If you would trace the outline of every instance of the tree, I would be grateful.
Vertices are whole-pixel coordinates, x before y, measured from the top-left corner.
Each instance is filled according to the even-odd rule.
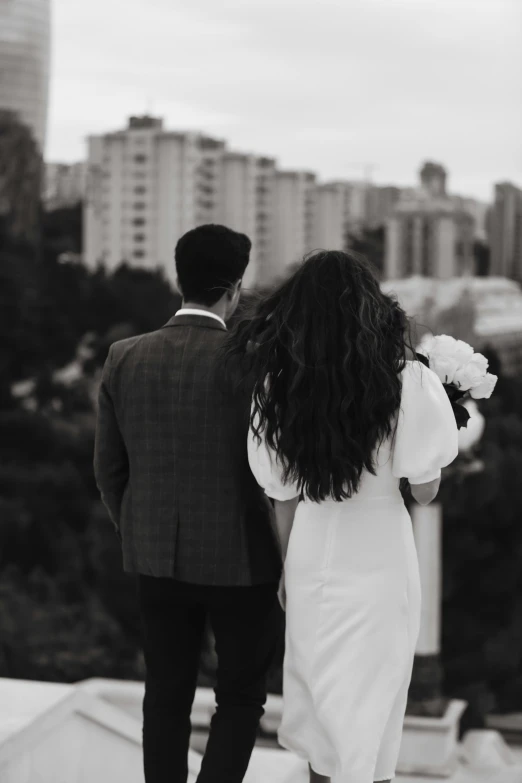
[[[385,245],[385,230],[383,226],[375,228],[364,228],[359,234],[355,234],[348,233],[346,239],[346,246],[348,250],[362,254],[369,260],[378,272],[379,277],[383,277],[384,269]]]
[[[488,276],[490,267],[490,248],[488,244],[480,240],[475,240],[473,244],[474,270],[475,274],[480,277],[484,277]]]
[[[43,212],[42,225],[44,252],[47,260],[57,260],[62,253],[80,254],[83,247],[83,203]]]
[[[36,142],[29,129],[19,121],[15,113],[1,109],[0,114],[0,245],[9,240],[16,243],[24,243],[34,248],[38,248],[41,232],[41,206],[40,199],[43,162]]]

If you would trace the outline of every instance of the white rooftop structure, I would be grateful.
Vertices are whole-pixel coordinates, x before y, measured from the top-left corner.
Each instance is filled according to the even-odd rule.
[[[396,294],[401,305],[410,316],[423,316],[431,308],[432,313],[436,314],[458,306],[466,300],[471,301],[474,312],[473,330],[475,337],[475,347],[479,350],[489,344],[499,350],[506,372],[519,369],[522,358],[522,291],[519,283],[503,277],[476,277],[468,276],[446,279],[437,279],[419,276],[414,276],[402,279],[388,280],[382,283],[383,292]]]
[[[141,704],[143,696],[143,683],[92,680],[74,685],[0,679],[0,780],[4,783],[110,783],[123,780],[127,783],[143,783],[141,740]],[[522,779],[522,749],[510,749],[496,731],[468,732],[459,750],[458,766],[453,775],[442,778],[448,783],[520,783]],[[286,751],[261,747],[255,749],[244,783],[308,783],[307,765]],[[195,726],[207,726],[214,707],[213,692],[200,688],[197,695],[192,717]],[[270,696],[263,725],[266,731],[275,731],[280,711],[280,698]],[[201,759],[198,753],[191,750],[189,760],[189,783],[195,781]],[[435,777],[398,775],[395,783],[426,783]]]
[[[439,279],[417,276],[384,281],[381,286],[386,293],[396,293],[402,305],[412,316],[421,310],[426,300],[432,299],[436,308],[443,310],[457,305],[464,294],[470,294],[477,308],[477,328],[489,327],[499,329],[508,324],[518,329],[522,329],[522,288],[517,282],[501,277],[457,277],[449,279]],[[496,319],[487,325],[485,319],[492,319]],[[500,316],[509,319],[503,321]]]

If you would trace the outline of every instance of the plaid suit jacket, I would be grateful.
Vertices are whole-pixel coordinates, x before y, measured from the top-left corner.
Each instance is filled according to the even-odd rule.
[[[215,319],[196,315],[177,315],[158,331],[112,344],[100,385],[94,464],[97,486],[122,541],[125,571],[160,577],[172,577],[185,582],[217,586],[250,585],[278,581],[281,571],[281,561],[274,531],[272,506],[250,472],[247,455],[250,402],[249,394],[236,392],[219,371],[215,357],[226,336],[226,329]]]

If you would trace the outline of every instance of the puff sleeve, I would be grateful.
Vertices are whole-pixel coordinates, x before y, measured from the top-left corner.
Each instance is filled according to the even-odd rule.
[[[441,381],[435,373],[427,367],[416,361],[409,361],[402,373],[402,395],[395,436],[392,466],[393,475],[397,478],[407,478],[411,484],[420,484],[432,481],[440,477],[442,468],[452,463],[458,453],[458,430],[452,408]]]
[[[257,482],[264,490],[267,496],[273,499],[282,501],[294,499],[299,495],[297,488],[293,483],[283,483],[282,476],[283,468],[277,460],[276,455],[267,445],[262,434],[260,443],[250,427],[248,435],[248,456],[250,468]]]

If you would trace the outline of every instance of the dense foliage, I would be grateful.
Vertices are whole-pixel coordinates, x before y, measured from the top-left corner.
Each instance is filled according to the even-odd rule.
[[[481,405],[486,421],[486,429],[481,443],[480,456],[484,464],[484,471],[461,478],[450,475],[443,483],[440,495],[444,510],[443,630],[442,659],[447,693],[468,699],[478,717],[490,711],[520,711],[522,707],[522,482],[522,379],[500,378],[494,398]]]
[[[142,674],[133,580],[122,573],[119,544],[102,506],[93,479],[92,464],[97,378],[111,341],[156,328],[166,322],[180,302],[160,273],[136,271],[123,265],[111,275],[101,269],[89,271],[76,261],[60,263],[61,254],[78,252],[81,240],[80,207],[42,216],[43,239],[36,253],[34,243],[18,241],[4,229],[0,255],[0,623],[0,676],[72,681],[91,675],[136,678]]]
[[[0,216],[3,228],[8,227],[10,236],[15,240],[32,244],[36,248],[40,236],[41,222],[40,195],[43,170],[43,164],[40,152],[29,128],[20,123],[16,113],[0,108]],[[3,231],[0,229],[0,247],[3,243]]]

